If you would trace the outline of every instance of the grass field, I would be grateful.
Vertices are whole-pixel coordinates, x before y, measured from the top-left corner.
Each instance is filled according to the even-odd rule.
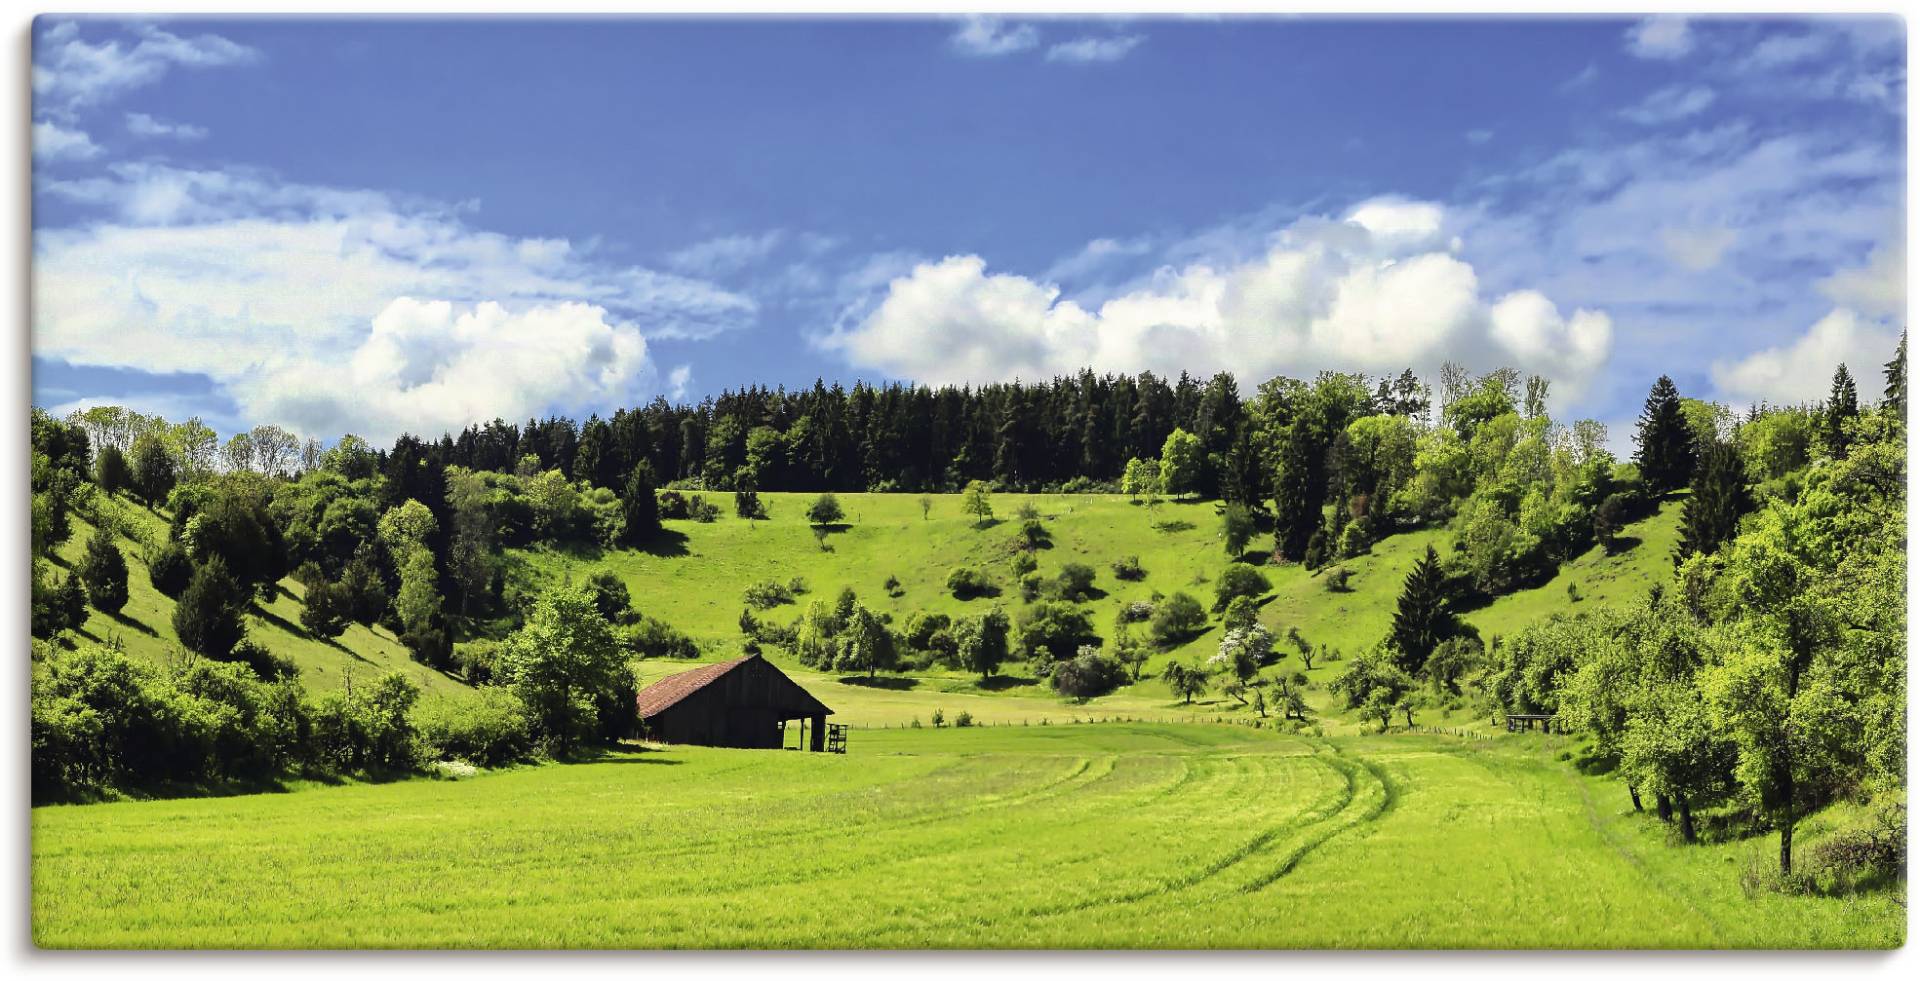
[[[1680,849],[1666,845],[1656,821],[1630,815],[1619,783],[1581,776],[1553,757],[1565,741],[1541,736],[1470,740],[1420,734],[1311,740],[1229,725],[1066,725],[859,732],[847,756],[674,747],[622,753],[601,762],[505,770],[463,780],[332,787],[244,797],[43,807],[32,812],[33,939],[44,947],[559,947],[1660,946],[1895,946],[1903,941],[1905,910],[1888,895],[1851,900],[1742,894],[1737,870],[1773,847],[1770,837]]]

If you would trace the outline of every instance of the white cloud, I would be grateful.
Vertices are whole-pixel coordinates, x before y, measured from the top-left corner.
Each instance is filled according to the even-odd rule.
[[[1898,342],[1898,330],[1869,323],[1849,308],[1837,308],[1812,325],[1806,333],[1787,345],[1767,348],[1735,361],[1716,361],[1711,368],[1714,382],[1722,392],[1735,396],[1778,403],[1798,403],[1821,400],[1829,393],[1832,370],[1844,362],[1864,392],[1871,391],[1871,385],[1857,380],[1870,378],[1883,363],[1891,359]]]
[[[1114,62],[1124,58],[1146,40],[1143,36],[1135,35],[1105,37],[1083,37],[1051,46],[1045,56],[1048,61],[1082,64]]]
[[[640,337],[701,337],[753,322],[755,302],[700,280],[601,261],[563,239],[516,238],[473,228],[450,208],[368,192],[285,183],[257,174],[120,164],[105,177],[48,188],[107,211],[102,222],[35,232],[33,346],[37,354],[82,364],[207,375],[237,400],[247,417],[308,431],[389,435],[407,412],[418,412],[418,429],[476,408],[475,398],[509,407],[575,390],[581,398],[615,395],[618,384],[651,379]],[[346,364],[363,375],[385,365],[403,376],[400,394],[377,393],[346,400],[325,398]],[[469,362],[482,356],[511,358],[567,381],[561,390],[505,367],[488,375]],[[442,332],[446,349],[428,349],[425,335]],[[463,385],[434,385],[434,377],[460,380]],[[491,408],[475,418],[491,418],[506,408]],[[480,380],[496,388],[461,387]]]
[[[1636,24],[1626,32],[1627,50],[1637,57],[1648,59],[1674,60],[1687,54],[1693,49],[1695,42],[1688,19],[1681,15],[1662,14],[1649,17]]]
[[[124,115],[125,126],[128,132],[141,138],[163,138],[181,140],[196,140],[205,138],[209,133],[205,128],[189,124],[170,122],[145,113],[129,112]]]
[[[1016,53],[1034,48],[1039,44],[1039,32],[1032,24],[1006,25],[1000,18],[980,15],[970,15],[964,19],[960,26],[950,38],[951,45],[963,54],[982,57],[995,57]]]
[[[160,80],[174,67],[197,69],[247,64],[258,60],[260,52],[215,34],[180,37],[151,24],[135,24],[128,29],[138,38],[129,45],[115,39],[92,44],[80,38],[77,23],[68,20],[49,29],[36,38],[31,81],[36,98],[45,104],[70,109],[103,103]]]
[[[857,366],[932,384],[1043,378],[1089,366],[1098,371],[1233,372],[1252,378],[1335,369],[1387,372],[1410,366],[1429,371],[1448,358],[1487,367],[1511,362],[1547,374],[1575,394],[1608,357],[1612,326],[1606,314],[1582,309],[1567,317],[1538,293],[1517,293],[1492,304],[1482,297],[1474,268],[1451,254],[1443,208],[1429,203],[1385,198],[1361,203],[1342,219],[1304,218],[1273,236],[1271,249],[1246,261],[1167,267],[1094,308],[1061,298],[1059,287],[1017,275],[987,272],[985,260],[970,254],[921,263],[888,282],[884,295],[856,320],[817,341]]]
[[[1696,228],[1668,228],[1661,231],[1661,239],[1669,256],[1683,268],[1693,271],[1705,271],[1719,264],[1727,251],[1736,241],[1737,235],[1732,229],[1713,227]]]
[[[774,230],[758,235],[732,235],[707,240],[677,251],[668,256],[667,264],[677,270],[691,275],[716,276],[737,272],[765,258],[786,238],[780,230]]]
[[[1630,121],[1644,125],[1658,125],[1678,121],[1698,114],[1711,107],[1716,100],[1716,95],[1712,89],[1697,85],[1674,85],[1654,91],[1638,104],[1621,111],[1620,115]]]
[[[682,364],[675,367],[669,372],[666,389],[666,394],[669,399],[677,402],[686,399],[691,389],[692,381],[692,365]]]
[[[1075,280],[1098,274],[1118,262],[1144,255],[1152,248],[1147,239],[1118,240],[1105,237],[1092,240],[1075,253],[1054,263],[1044,275],[1050,281]]]
[[[1906,280],[1907,266],[1904,236],[1895,231],[1886,238],[1887,244],[1874,249],[1864,267],[1838,271],[1818,283],[1820,291],[1840,305],[1862,311],[1870,315],[1888,317],[1903,317],[1906,309]]]
[[[580,302],[536,305],[513,311],[494,301],[465,305],[397,296],[372,318],[368,331],[344,361],[322,364],[296,362],[242,375],[232,387],[251,417],[290,420],[299,431],[329,433],[352,431],[388,438],[402,430],[433,436],[483,419],[529,417],[553,408],[582,409],[630,398],[636,383],[651,376],[646,342],[633,326],[610,323],[605,308]]]
[[[86,133],[77,129],[70,129],[50,121],[40,121],[33,124],[32,139],[32,152],[36,160],[47,162],[70,160],[86,160],[97,156],[103,151]]]

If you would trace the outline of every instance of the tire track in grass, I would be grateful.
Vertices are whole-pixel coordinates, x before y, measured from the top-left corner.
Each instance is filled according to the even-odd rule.
[[[1372,824],[1391,812],[1398,802],[1398,792],[1383,768],[1364,758],[1356,762],[1345,759],[1337,748],[1330,746],[1329,764],[1342,771],[1353,791],[1344,805],[1306,827],[1319,825],[1336,818],[1340,820],[1297,843],[1283,855],[1280,862],[1266,872],[1240,887],[1241,894],[1256,892],[1289,875],[1303,859],[1334,838],[1353,830]],[[1354,805],[1358,799],[1360,808],[1355,812]],[[1358,778],[1363,772],[1366,776],[1364,781]]]
[[[1570,770],[1564,776],[1574,783],[1579,791],[1588,823],[1598,838],[1625,861],[1653,890],[1684,907],[1708,926],[1715,943],[1703,945],[1724,949],[1730,947],[1727,929],[1718,919],[1694,903],[1690,897],[1677,892],[1653,873],[1639,856],[1621,842],[1618,837],[1604,827],[1586,782]]]
[[[1285,759],[1309,759],[1338,773],[1343,779],[1328,801],[1319,804],[1284,824],[1264,830],[1200,868],[1164,880],[1149,887],[1110,897],[1093,897],[1067,904],[1030,911],[1029,916],[1034,918],[1059,916],[1104,906],[1129,905],[1187,890],[1203,884],[1260,852],[1280,836],[1323,821],[1341,812],[1351,804],[1356,788],[1350,773],[1316,753],[1306,757],[1289,756]]]

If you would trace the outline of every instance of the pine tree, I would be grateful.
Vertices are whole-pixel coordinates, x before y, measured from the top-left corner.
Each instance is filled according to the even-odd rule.
[[[1835,370],[1829,399],[1826,404],[1821,429],[1829,455],[1836,459],[1846,457],[1850,439],[1846,432],[1847,423],[1858,416],[1859,412],[1856,384],[1846,366],[1843,362]]]
[[[1423,557],[1406,578],[1393,620],[1390,642],[1397,650],[1397,663],[1401,669],[1411,673],[1418,673],[1437,645],[1461,632],[1460,623],[1447,596],[1445,577],[1435,550],[1429,544]]]
[[[95,480],[101,490],[109,495],[128,489],[132,484],[132,475],[125,456],[119,448],[110,444],[101,447],[96,460],[95,469]]]
[[[1662,494],[1685,485],[1691,478],[1695,463],[1695,451],[1690,430],[1683,415],[1680,395],[1671,379],[1663,374],[1652,387],[1639,420],[1636,435],[1637,450],[1636,459],[1647,487],[1655,494]]]
[[[191,650],[213,659],[225,659],[244,636],[243,613],[246,607],[248,593],[241,588],[220,556],[214,555],[196,569],[174,612],[172,623],[181,643]]]
[[[1691,493],[1682,506],[1681,537],[1675,553],[1675,564],[1694,554],[1711,554],[1737,536],[1740,517],[1751,507],[1745,481],[1744,464],[1736,447],[1732,443],[1716,441],[1703,451],[1698,469],[1691,485]]]
[[[124,556],[113,540],[113,532],[103,527],[96,530],[89,540],[85,553],[76,573],[84,584],[91,604],[103,612],[114,614],[123,608],[128,598],[128,569]]]
[[[639,545],[656,537],[661,529],[652,468],[644,462],[635,465],[626,482],[622,499],[625,522],[623,537],[628,544]]]
[[[1907,342],[1906,330],[1903,330],[1895,357],[1884,365],[1886,382],[1884,393],[1884,404],[1896,418],[1904,419],[1906,412],[1907,386],[1906,356]]]

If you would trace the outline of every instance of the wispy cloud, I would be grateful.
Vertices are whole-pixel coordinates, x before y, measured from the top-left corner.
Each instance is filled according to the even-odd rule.
[[[161,119],[146,113],[130,112],[124,115],[124,125],[129,133],[138,137],[189,141],[203,139],[208,135],[208,131],[202,127],[184,123],[176,123]]]
[[[1085,64],[1115,62],[1124,58],[1146,40],[1140,34],[1108,37],[1083,37],[1051,46],[1046,53],[1046,61]]]
[[[67,128],[51,121],[40,121],[33,124],[32,141],[32,152],[36,161],[49,162],[92,159],[103,151],[84,131]]]
[[[999,18],[972,14],[966,18],[950,38],[951,45],[962,54],[979,57],[998,57],[1036,48],[1040,41],[1039,30],[1031,24],[1008,25]]]
[[[1682,15],[1662,14],[1649,17],[1635,24],[1626,32],[1626,49],[1635,56],[1644,59],[1669,60],[1680,58],[1691,52],[1696,43],[1688,18]]]
[[[1659,125],[1678,121],[1699,114],[1712,106],[1716,100],[1716,93],[1709,87],[1698,85],[1674,85],[1654,91],[1636,105],[1621,111],[1620,115],[1627,120],[1643,125]]]
[[[667,264],[678,271],[696,276],[720,276],[735,273],[766,258],[785,240],[785,234],[779,230],[773,230],[757,235],[738,234],[710,239],[677,251],[667,257]]]
[[[212,33],[183,38],[151,24],[137,23],[128,28],[133,39],[115,39],[91,43],[81,37],[78,22],[63,21],[41,33],[35,42],[31,84],[41,107],[68,110],[109,102],[133,90],[156,83],[174,68],[201,69],[248,64],[260,59],[259,51]]]

